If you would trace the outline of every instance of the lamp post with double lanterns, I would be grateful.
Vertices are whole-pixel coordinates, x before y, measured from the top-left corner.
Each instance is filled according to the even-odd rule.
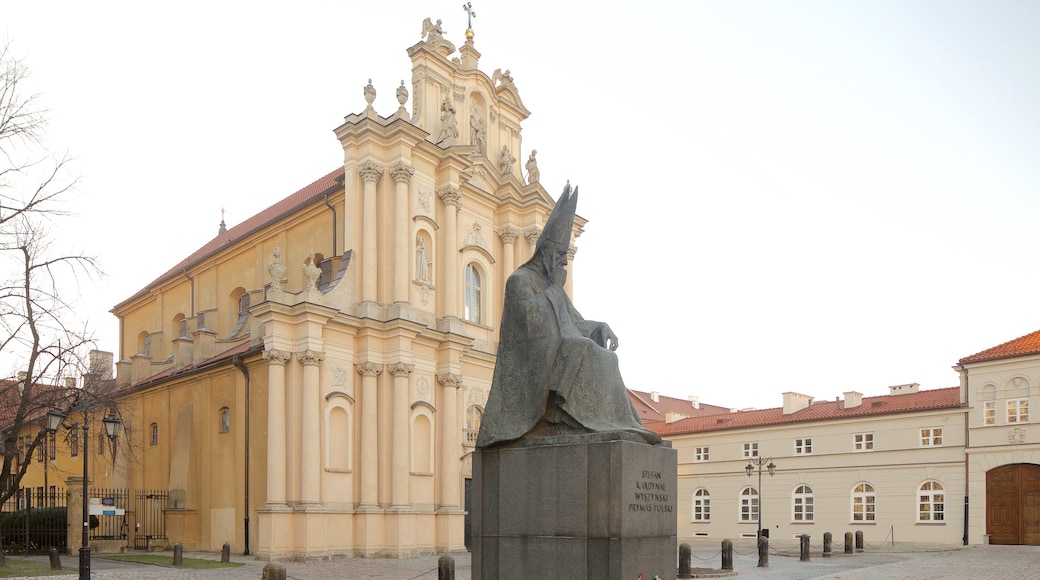
[[[756,457],[749,459],[745,469],[746,475],[750,478],[755,471],[757,465],[758,481],[757,489],[758,501],[758,515],[757,545],[759,556],[758,567],[768,567],[767,560],[763,558],[762,549],[762,507],[763,503],[762,482],[762,476],[763,466],[765,466],[768,473],[772,477],[775,473],[776,467],[771,458],[762,458]]]
[[[83,449],[82,510],[82,540],[79,552],[79,580],[90,580],[90,569],[91,565],[89,539],[89,514],[88,503],[89,489],[88,485],[89,439],[88,435],[89,431],[89,405],[86,401],[80,400],[73,405],[72,410],[78,411],[82,413]],[[114,440],[118,434],[122,421],[111,412],[102,420],[106,433],[110,440]],[[51,433],[56,432],[68,415],[59,410],[52,410],[47,413],[47,428]]]

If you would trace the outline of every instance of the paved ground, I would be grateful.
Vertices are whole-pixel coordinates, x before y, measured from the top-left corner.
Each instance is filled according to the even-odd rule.
[[[753,546],[739,546],[735,549],[734,568],[737,578],[766,578],[782,580],[832,579],[849,580],[925,580],[932,579],[955,580],[977,580],[1040,579],[1040,547],[1022,546],[956,546],[936,548],[886,547],[852,555],[837,553],[828,559],[813,553],[810,562],[801,562],[797,553],[772,552],[768,568],[758,568]],[[308,563],[285,562],[288,578],[300,580],[365,579],[398,580],[437,580],[438,556],[402,560],[350,559]],[[95,557],[92,565],[93,579],[150,580],[172,578],[193,578],[229,580],[259,580],[266,563],[234,555],[233,560],[246,564],[240,568],[200,571],[118,563]],[[717,544],[692,544],[694,557],[691,564],[693,568],[719,569],[721,562]],[[468,554],[455,554],[456,580],[471,580],[470,559]],[[62,563],[69,572],[76,567],[76,556],[63,556]],[[185,557],[218,558],[215,554],[186,553]],[[56,580],[70,580],[70,575],[43,577]],[[46,562],[46,557],[34,557],[35,561]]]

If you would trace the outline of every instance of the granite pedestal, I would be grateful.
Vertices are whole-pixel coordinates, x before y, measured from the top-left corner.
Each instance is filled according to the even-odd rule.
[[[677,577],[676,548],[676,451],[668,446],[645,444],[640,437],[626,433],[596,433],[585,435],[550,437],[505,448],[478,449],[473,456],[474,492],[472,507],[473,573],[474,579],[493,580],[509,578],[625,580]]]

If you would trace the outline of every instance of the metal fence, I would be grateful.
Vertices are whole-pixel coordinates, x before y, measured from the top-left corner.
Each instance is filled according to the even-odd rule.
[[[129,518],[133,515],[128,505],[130,494],[127,489],[99,488],[91,488],[89,500],[90,538],[97,540],[128,540],[129,526]]]
[[[45,487],[41,486],[34,488],[22,488],[0,507],[0,537],[4,551],[11,553],[47,553],[52,546],[62,552],[66,551],[67,537],[67,494],[65,489],[54,486]]]
[[[151,541],[167,539],[165,517],[164,513],[168,499],[168,492],[164,490],[143,490],[136,492],[136,510],[135,537],[134,548],[138,550],[147,550]]]

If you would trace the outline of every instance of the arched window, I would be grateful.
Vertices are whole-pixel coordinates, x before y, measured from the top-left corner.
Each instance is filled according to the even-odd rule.
[[[185,337],[187,336],[187,328],[185,315],[183,313],[179,313],[172,318],[173,329],[176,333],[174,338]]]
[[[703,488],[699,488],[694,492],[692,506],[693,504],[692,521],[697,522],[710,522],[710,495],[707,489]]]
[[[143,331],[139,333],[137,341],[137,346],[138,354],[145,355],[150,355],[151,338],[149,332]]]
[[[813,491],[810,486],[802,484],[796,487],[793,496],[793,521],[798,522],[810,522],[814,521],[814,498]]]
[[[739,499],[740,511],[740,521],[749,522],[758,521],[759,515],[759,497],[758,490],[750,486],[744,488],[740,493]]]
[[[230,296],[230,309],[234,313],[231,319],[233,327],[228,337],[229,339],[236,338],[248,334],[247,320],[248,318],[248,310],[250,306],[250,295],[243,288],[239,287],[234,290]]]
[[[937,481],[931,480],[925,482],[920,486],[918,494],[918,522],[945,522],[945,503],[943,485]]]
[[[874,487],[870,484],[865,482],[857,484],[853,489],[852,496],[852,522],[875,522],[875,505],[876,499]]]
[[[219,418],[220,424],[219,422],[220,433],[228,433],[230,430],[230,410],[227,406],[220,409]]]
[[[150,445],[157,445],[159,436],[158,426],[155,422],[150,425]]]
[[[465,290],[464,319],[477,324],[481,324],[481,312],[482,278],[478,267],[472,263],[466,266],[465,275]]]

